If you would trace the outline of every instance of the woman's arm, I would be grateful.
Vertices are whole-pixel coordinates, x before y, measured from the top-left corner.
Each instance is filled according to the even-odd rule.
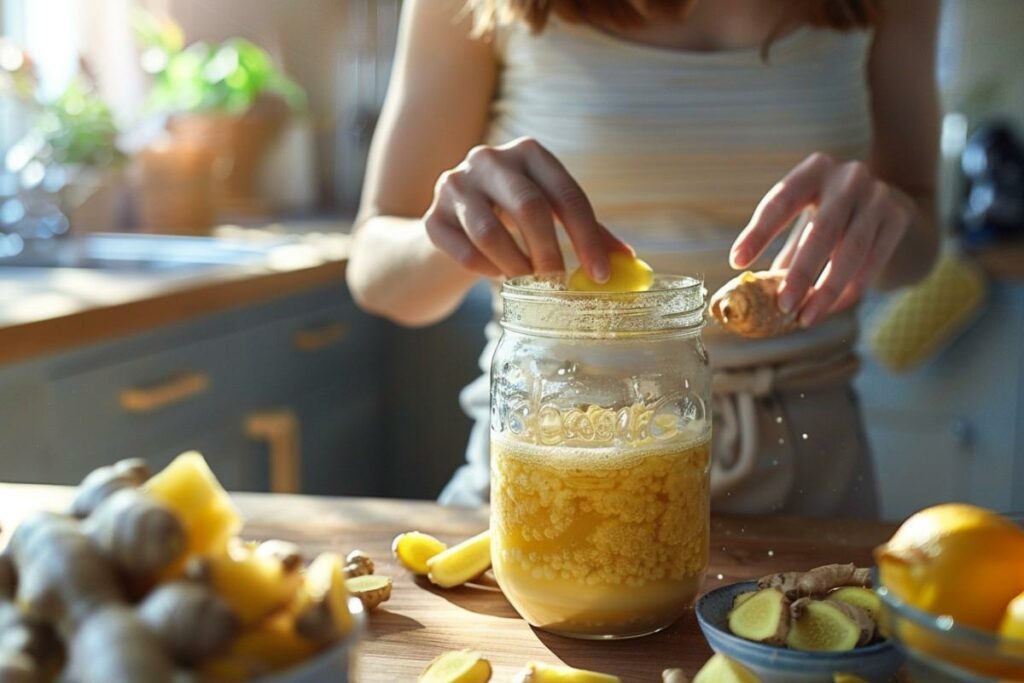
[[[779,292],[779,304],[784,313],[799,308],[799,322],[806,326],[854,303],[871,283],[886,289],[915,282],[928,272],[937,253],[938,233],[934,202],[939,110],[934,75],[938,2],[934,0],[890,0],[883,5],[885,13],[874,39],[868,64],[874,131],[870,163],[842,161],[817,153],[800,164],[767,193],[733,247],[731,258],[734,267],[746,267],[806,206],[814,207],[814,215],[798,241],[790,245],[777,262],[788,270]]]
[[[356,301],[366,309],[407,325],[427,324],[443,318],[457,306],[479,275],[460,265],[430,243],[421,217],[431,205],[435,184],[442,173],[460,162],[468,150],[483,139],[495,83],[497,65],[491,44],[470,37],[471,18],[461,16],[462,0],[414,0],[407,2],[403,12],[392,78],[370,151],[364,190],[346,279]]]

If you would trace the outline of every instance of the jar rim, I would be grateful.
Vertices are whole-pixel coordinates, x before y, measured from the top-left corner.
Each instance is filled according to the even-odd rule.
[[[523,276],[503,282],[501,289],[502,310],[501,323],[504,328],[530,334],[594,338],[609,337],[614,338],[695,331],[703,327],[706,292],[702,277],[685,275],[656,275],[652,288],[639,292],[587,292],[568,290],[565,274]]]

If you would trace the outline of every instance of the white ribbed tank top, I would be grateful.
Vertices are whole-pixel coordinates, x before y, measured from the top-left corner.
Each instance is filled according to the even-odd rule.
[[[759,48],[706,52],[695,52],[652,47],[624,40],[585,24],[575,24],[553,17],[543,32],[534,35],[521,23],[500,26],[494,39],[501,70],[487,137],[489,144],[500,144],[522,136],[533,136],[560,158],[588,194],[600,220],[632,244],[658,271],[703,275],[711,292],[734,274],[728,266],[728,250],[763,195],[794,166],[812,152],[823,151],[842,159],[866,159],[872,137],[866,65],[871,34],[863,31],[844,33],[804,26],[773,42],[765,62]],[[754,344],[726,337],[718,356],[725,364],[767,362],[841,339],[852,344],[855,328],[850,314],[807,332]]]

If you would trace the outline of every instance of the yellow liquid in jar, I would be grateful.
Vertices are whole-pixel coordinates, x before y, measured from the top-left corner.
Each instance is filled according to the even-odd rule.
[[[710,434],[693,441],[652,446],[593,448],[539,447],[492,434],[492,556],[494,573],[506,597],[530,624],[556,633],[585,638],[617,638],[639,636],[668,627],[686,611],[699,590],[708,561]]]

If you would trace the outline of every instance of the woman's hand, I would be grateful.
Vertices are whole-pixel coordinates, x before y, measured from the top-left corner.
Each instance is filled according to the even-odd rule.
[[[915,208],[912,200],[900,190],[876,178],[866,164],[858,161],[840,162],[823,153],[815,153],[799,164],[766,194],[754,212],[751,220],[734,243],[730,263],[736,268],[744,268],[754,261],[771,241],[783,231],[803,209],[813,207],[813,215],[799,239],[791,241],[776,260],[775,266],[788,270],[778,294],[779,307],[785,314],[798,309],[798,321],[803,326],[812,325],[831,313],[855,303],[893,255],[914,219]]]
[[[435,187],[434,199],[424,218],[427,233],[433,244],[466,268],[481,275],[511,277],[533,273],[561,271],[565,268],[555,229],[555,217],[560,220],[582,265],[594,280],[604,283],[609,277],[608,250],[616,249],[632,253],[632,249],[617,239],[599,223],[584,192],[560,162],[547,150],[533,139],[523,138],[499,147],[479,146],[474,148],[462,163],[441,175]],[[525,251],[519,247],[510,231],[517,231],[525,244]]]

